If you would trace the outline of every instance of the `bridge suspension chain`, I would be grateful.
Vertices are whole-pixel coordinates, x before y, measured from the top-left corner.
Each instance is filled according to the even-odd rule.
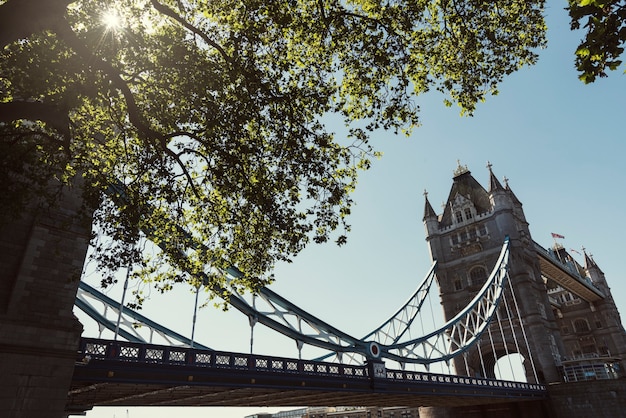
[[[436,362],[447,361],[466,351],[480,339],[481,334],[485,331],[496,314],[499,302],[502,297],[508,277],[509,242],[508,237],[503,246],[499,257],[487,281],[469,304],[453,318],[440,328],[426,335],[407,342],[394,344],[381,348],[385,353],[384,357],[403,363],[431,364]]]
[[[249,302],[237,292],[218,287],[211,289],[218,294],[228,294],[228,303],[248,317],[254,323],[260,323],[296,341],[298,345],[307,344],[328,350],[338,354],[359,355],[365,358],[387,358],[403,364],[407,363],[428,364],[448,360],[465,351],[476,342],[493,317],[502,294],[508,275],[507,267],[509,250],[508,238],[504,244],[499,258],[489,278],[480,291],[466,308],[440,328],[425,335],[408,341],[400,342],[410,329],[421,309],[434,280],[435,262],[426,277],[412,296],[393,316],[363,338],[356,338],[323,321],[267,288],[263,286],[255,295],[253,302]],[[240,278],[242,273],[235,267],[217,270],[226,277]],[[189,233],[178,227],[182,234],[188,237],[186,244],[191,250],[197,248]],[[123,185],[119,184],[110,187],[119,195],[123,195]],[[199,279],[206,285],[211,282],[205,272]],[[86,292],[92,294],[96,290],[92,288]],[[85,307],[84,300],[76,304]],[[144,231],[149,239],[151,231]]]
[[[105,328],[113,332],[117,331],[121,337],[131,342],[139,342],[152,343],[155,334],[173,346],[179,346],[209,349],[209,347],[194,342],[190,339],[168,328],[161,325],[125,306],[120,307],[119,303],[81,280],[74,305],[98,323],[100,332]],[[147,337],[141,331],[149,333]],[[103,308],[99,310],[96,304]]]
[[[414,320],[421,311],[423,305],[429,293],[435,278],[436,260],[432,265],[425,278],[414,293],[408,300],[394,315],[373,331],[366,335],[361,339],[367,341],[372,340],[384,345],[396,344],[409,330]]]

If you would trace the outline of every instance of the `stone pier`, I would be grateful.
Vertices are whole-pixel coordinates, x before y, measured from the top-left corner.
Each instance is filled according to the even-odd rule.
[[[81,200],[77,190],[65,190],[58,207],[33,209],[25,213],[15,221],[0,228],[0,416],[7,418],[59,418],[65,415],[65,405],[74,367],[78,342],[83,328],[72,313],[76,293],[89,242],[91,218],[80,210]]]

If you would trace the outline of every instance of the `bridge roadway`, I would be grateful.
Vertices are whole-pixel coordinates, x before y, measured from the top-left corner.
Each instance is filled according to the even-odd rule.
[[[540,268],[543,275],[553,280],[560,286],[577,295],[588,302],[594,302],[606,298],[601,290],[595,287],[588,278],[582,277],[572,262],[564,262],[556,258],[553,252],[548,251],[537,243],[533,242],[540,264]]]
[[[548,395],[544,385],[399,370],[386,370],[382,362],[373,362],[364,366],[359,366],[313,361],[126,342],[83,338],[67,402],[67,411],[80,412],[97,406],[268,406],[458,406],[545,399]]]

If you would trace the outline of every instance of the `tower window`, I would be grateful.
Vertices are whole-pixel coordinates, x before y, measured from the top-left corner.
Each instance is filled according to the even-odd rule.
[[[456,222],[459,223],[463,222],[463,217],[461,212],[460,211],[456,211],[458,212],[455,212]]]
[[[485,224],[481,224],[479,228],[479,233],[482,237],[483,236],[487,235],[487,229]]]
[[[467,219],[472,219],[473,216],[470,208],[465,208],[464,212],[466,220]]]
[[[483,284],[487,277],[487,275],[486,270],[482,267],[477,267],[473,269],[472,269],[470,273],[470,279],[472,286],[479,286]]]
[[[463,289],[463,287],[461,279],[456,279],[454,282],[454,287],[456,291],[459,291]]]
[[[581,346],[581,351],[582,349],[583,354],[593,354],[597,353],[597,350],[594,344],[589,344],[587,345]]]
[[[577,333],[589,332],[590,328],[588,322],[584,319],[578,319],[574,321],[574,328]]]

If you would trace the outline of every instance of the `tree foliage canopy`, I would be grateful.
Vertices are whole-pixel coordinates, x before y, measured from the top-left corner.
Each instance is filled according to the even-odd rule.
[[[62,185],[79,176],[84,178],[86,202],[95,207],[94,230],[113,239],[95,255],[103,267],[118,267],[134,261],[164,289],[176,282],[192,280],[208,266],[236,265],[247,274],[236,282],[240,290],[264,283],[275,261],[289,259],[311,240],[321,242],[334,238],[342,244],[358,169],[366,169],[374,153],[368,139],[377,128],[399,133],[419,124],[416,96],[435,88],[443,93],[447,104],[456,103],[469,114],[478,102],[493,93],[504,76],[537,60],[536,49],[544,46],[543,1],[511,0],[496,3],[473,0],[186,0],[0,0],[0,161],[4,212],[18,212],[27,200],[46,194],[52,179]],[[143,233],[162,248],[155,260],[141,259],[136,243]],[[348,133],[340,136],[322,123],[329,117],[343,121]],[[160,269],[162,262],[177,268]],[[211,276],[218,285],[222,277]]]
[[[626,41],[626,1],[622,0],[569,0],[569,11],[572,29],[580,29],[582,25],[586,30],[585,37],[576,49],[576,67],[580,74],[579,78],[586,83],[594,82],[597,77],[606,77],[606,70],[616,70],[623,62],[618,58],[623,54]]]

